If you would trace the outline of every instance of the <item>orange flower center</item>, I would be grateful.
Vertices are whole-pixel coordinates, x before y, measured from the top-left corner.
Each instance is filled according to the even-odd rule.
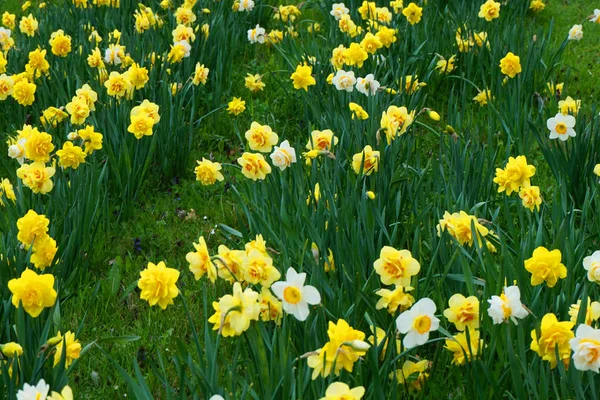
[[[557,133],[563,135],[561,134],[565,134],[567,131],[567,127],[565,123],[561,122],[559,122],[558,124],[557,122],[556,129],[555,127]]]

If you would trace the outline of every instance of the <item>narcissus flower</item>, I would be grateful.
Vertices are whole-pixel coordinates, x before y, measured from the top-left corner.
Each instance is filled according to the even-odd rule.
[[[284,310],[289,314],[291,314],[300,321],[305,321],[310,313],[309,309],[309,305],[318,305],[321,301],[321,296],[317,289],[313,286],[309,285],[305,285],[306,273],[297,273],[295,269],[291,267],[286,271],[286,281],[282,281],[276,282],[271,285],[271,289],[276,296],[282,301]]]
[[[369,175],[378,170],[380,158],[380,151],[374,151],[370,145],[367,145],[361,152],[354,155],[352,165],[354,170],[357,174],[361,172],[365,175]]]
[[[481,107],[485,106],[488,102],[488,101],[492,100],[492,93],[489,89],[485,89],[478,93],[477,92],[477,96],[473,97],[473,101],[476,101]]]
[[[574,338],[570,339],[569,344],[570,347],[573,352],[573,358],[575,369],[582,371],[592,371],[596,373],[600,373],[600,330],[592,328],[592,327],[586,324],[581,324],[578,327]]]
[[[210,161],[203,157],[201,161],[197,161],[197,165],[194,170],[196,176],[196,180],[202,183],[202,185],[213,185],[217,180],[223,182],[224,178],[221,172],[220,172],[222,168],[220,163]]]
[[[435,316],[436,306],[434,302],[428,298],[422,298],[408,310],[400,314],[396,320],[396,325],[399,332],[405,335],[403,339],[403,344],[405,348],[410,349],[425,344],[429,338],[429,333],[438,329],[440,320]]]
[[[489,22],[494,19],[499,18],[500,14],[500,10],[501,4],[493,0],[488,0],[483,4],[481,5],[478,17],[484,19]]]
[[[205,85],[207,81],[209,73],[210,70],[203,65],[205,64],[196,63],[194,74],[192,78],[192,83],[197,86],[201,84]]]
[[[20,32],[30,37],[33,37],[38,29],[38,21],[34,18],[32,14],[27,15],[29,16],[23,16],[20,21],[19,26]]]
[[[445,74],[450,73],[455,70],[456,55],[452,55],[448,60],[442,57],[441,58],[436,64],[436,65],[435,69],[439,71],[440,74]]]
[[[568,96],[565,100],[560,100],[558,103],[558,107],[560,112],[564,115],[572,114],[576,116],[581,106],[581,100],[574,100],[572,97]]]
[[[0,350],[6,357],[11,358],[17,357],[23,354],[23,350],[22,346],[17,343],[13,342],[11,342],[4,344],[0,344]]]
[[[388,107],[388,109],[382,113],[380,124],[381,129],[384,130],[387,140],[388,145],[396,138],[404,134],[412,123],[414,119],[412,113],[409,113],[406,107],[398,107],[393,105]]]
[[[52,136],[44,132],[40,132],[36,129],[33,129],[27,139],[25,146],[25,156],[32,161],[40,162],[44,163],[50,161],[50,154],[55,148],[52,142]]]
[[[82,148],[78,146],[74,146],[72,142],[65,142],[62,149],[56,152],[56,154],[59,158],[59,163],[61,167],[66,168],[71,168],[76,169],[81,165],[79,164],[85,163],[85,159],[87,155]]]
[[[62,57],[66,57],[71,51],[71,38],[68,34],[67,36],[61,28],[57,31],[52,33],[50,37],[49,44],[50,44],[52,53],[57,56]]]
[[[53,391],[49,397],[48,396],[48,400],[73,400],[74,396],[72,390],[69,386],[65,386],[60,393]]]
[[[46,127],[51,127],[49,126],[55,127],[67,117],[69,117],[67,113],[55,107],[49,107],[43,111],[42,115],[40,118],[40,122]],[[1,81],[0,84],[1,86]]]
[[[369,115],[359,104],[352,102],[349,103],[349,108],[352,113],[352,119],[354,119],[365,120],[369,118]]]
[[[19,278],[12,279],[8,283],[8,287],[12,295],[12,304],[17,308],[22,305],[24,309],[31,317],[35,318],[39,316],[44,308],[52,307],[55,303],[57,297],[57,293],[54,289],[54,276],[50,274],[39,275],[29,269],[25,269]]]
[[[23,217],[18,219],[16,224],[18,229],[17,239],[21,242],[26,250],[38,239],[46,235],[48,231],[49,221],[45,215],[38,214],[33,210],[29,210]]]
[[[26,79],[22,79],[15,83],[12,89],[12,96],[20,105],[24,106],[28,106],[34,103],[35,99],[35,94],[37,87],[34,83],[30,82]]]
[[[344,3],[334,3],[331,8],[330,15],[334,16],[335,19],[339,21],[342,17],[344,15],[345,15],[349,14],[349,10],[345,5]]]
[[[364,63],[368,58],[368,54],[359,43],[351,43],[349,47],[345,49],[343,54],[345,61],[348,66],[353,66],[355,65],[360,68],[362,67]]]
[[[278,325],[280,325],[282,317],[282,302],[272,295],[271,291],[267,288],[263,287],[260,293],[258,298],[258,302],[260,306],[260,319],[263,321],[274,321]]]
[[[258,321],[260,313],[260,306],[258,302],[258,298],[259,294],[250,288],[246,288],[243,292],[239,282],[235,282],[233,286],[233,291],[232,295],[226,295],[220,298],[218,302],[213,302],[213,307],[216,312],[207,320],[214,325],[213,330],[218,330],[221,335],[225,337],[240,335],[249,328],[251,321]]]
[[[31,189],[33,193],[45,194],[51,191],[54,185],[51,179],[55,173],[55,167],[47,167],[43,162],[34,162],[30,164],[23,164],[17,171],[17,175],[23,182],[23,184]]]
[[[176,283],[180,274],[178,270],[167,267],[163,260],[157,264],[149,262],[146,269],[140,272],[141,279],[138,282],[138,286],[141,290],[140,299],[148,301],[149,305],[153,306],[158,304],[161,309],[166,309],[168,305],[173,304],[173,300],[179,293]]]
[[[294,88],[298,90],[301,89],[308,91],[308,87],[316,84],[316,81],[314,77],[312,77],[312,67],[307,65],[298,65],[294,73],[289,77],[293,82]]]
[[[271,167],[268,163],[264,158],[262,154],[244,152],[241,157],[237,159],[238,164],[241,166],[243,175],[248,178],[253,180],[253,181],[265,179],[267,174],[271,173]]]
[[[273,146],[277,144],[279,139],[277,134],[273,132],[270,126],[266,125],[262,125],[256,122],[252,122],[250,129],[245,133],[245,137],[248,141],[250,149],[252,150],[266,153],[271,151]]]
[[[31,400],[46,399],[50,390],[50,386],[42,379],[35,385],[36,386],[25,383],[22,389],[17,392],[17,400]]]
[[[6,100],[6,98],[12,94],[14,83],[14,81],[11,76],[7,76],[6,74],[1,74],[0,77],[0,101],[2,101]]]
[[[413,288],[409,286],[405,287],[397,285],[393,290],[387,289],[381,289],[374,293],[380,297],[376,305],[377,310],[384,308],[387,308],[388,312],[393,315],[398,311],[402,312],[408,309],[413,305],[415,300],[414,297],[406,292],[413,290]]]
[[[380,258],[375,261],[373,265],[375,270],[380,277],[383,284],[388,285],[394,284],[400,286],[406,287],[410,286],[410,282],[412,277],[419,273],[420,269],[420,265],[418,261],[412,257],[412,254],[407,250],[398,250],[389,246],[384,246],[380,252]]]
[[[416,4],[412,2],[402,10],[402,14],[406,17],[408,22],[412,25],[419,23],[421,19],[422,15],[422,11],[423,9]]]
[[[38,238],[35,242],[33,247],[34,251],[31,255],[30,262],[38,269],[43,270],[48,267],[52,265],[53,262],[58,249],[56,241],[48,235],[45,235]]]
[[[531,335],[532,341],[530,346],[532,351],[536,353],[545,361],[550,362],[551,368],[555,368],[559,359],[567,368],[569,361],[571,350],[569,342],[574,336],[572,329],[575,323],[568,321],[559,322],[556,316],[552,313],[548,313],[542,318],[539,337],[536,329],[531,331]]]
[[[319,150],[317,151],[329,150],[331,151],[333,146],[337,144],[339,139],[334,134],[331,130],[327,129],[322,131],[315,130],[311,132],[310,139],[306,145],[306,149],[311,150]]]
[[[367,53],[371,54],[375,54],[377,50],[384,46],[378,36],[372,34],[372,33],[368,32],[360,43],[360,45]]]
[[[245,87],[251,91],[252,92],[256,92],[264,90],[265,84],[262,80],[262,76],[258,74],[248,74],[245,78]]]
[[[502,294],[499,296],[494,295],[487,302],[491,305],[488,309],[488,314],[492,319],[494,324],[500,324],[510,319],[513,323],[518,324],[517,319],[524,319],[528,314],[527,309],[522,305],[520,297],[520,289],[516,286],[510,286],[508,287],[504,287]]]
[[[510,156],[504,169],[498,168],[496,170],[496,177],[492,180],[499,185],[498,190],[498,194],[505,191],[508,196],[514,192],[518,193],[521,187],[530,187],[530,178],[535,175],[536,168],[532,165],[527,165],[527,160],[525,156],[519,156],[515,158]]]
[[[457,330],[464,331],[466,327],[474,329],[479,329],[479,300],[474,296],[470,296],[466,298],[461,294],[455,294],[448,300],[449,307],[443,313],[444,316],[449,322],[454,324]]]
[[[320,375],[324,377],[329,376],[332,372],[338,377],[342,369],[352,373],[354,363],[370,349],[370,344],[364,341],[366,335],[362,332],[352,328],[344,319],[340,319],[335,323],[329,320],[328,332],[329,341],[321,348],[308,357],[307,362],[308,366],[313,369],[312,378],[313,380]]]
[[[75,334],[71,331],[67,331],[63,337],[59,331],[56,337],[50,340],[55,340],[58,344],[56,345],[54,357],[54,366],[56,366],[60,363],[64,351],[65,363],[65,368],[68,368],[72,363],[72,362],[80,357],[81,347],[81,343],[75,338]]]
[[[281,143],[279,147],[275,146],[272,154],[270,155],[273,165],[279,168],[283,171],[293,163],[296,163],[296,153],[294,148],[290,146],[289,142],[286,140]]]
[[[468,244],[469,246],[473,245],[475,238],[476,238],[480,246],[482,243],[482,237],[487,236],[490,232],[486,227],[481,224],[475,216],[467,214],[463,211],[451,214],[446,211],[436,228],[439,237],[445,230],[462,245]],[[475,228],[474,231],[470,229],[473,224]],[[492,244],[486,241],[486,245],[490,245]],[[493,248],[488,249],[493,252]]]
[[[340,382],[334,382],[329,385],[327,389],[324,397],[320,398],[320,400],[359,400],[363,397],[366,389],[362,386],[355,387],[351,389],[347,384]]]
[[[228,107],[227,110],[229,114],[238,115],[242,113],[246,109],[245,104],[246,102],[240,98],[236,97],[235,97],[228,103]]]
[[[576,135],[574,128],[576,124],[576,119],[571,115],[564,115],[560,112],[555,115],[555,117],[548,118],[547,123],[547,127],[550,131],[549,139],[559,139],[562,141],[566,141],[570,137],[575,137]]]
[[[83,124],[89,115],[91,110],[89,105],[85,98],[78,96],[74,96],[70,102],[65,106],[66,110],[71,116],[70,120],[72,125],[78,125]]]
[[[600,9],[595,9],[593,14],[589,17],[589,21],[594,22],[592,23],[600,24]],[[9,27],[11,26],[7,26],[11,29],[13,29]]]
[[[276,281],[280,279],[281,273],[273,265],[273,260],[268,256],[256,249],[251,249],[247,254],[247,255],[242,262],[242,269],[244,272],[244,280],[249,283],[254,284],[259,284],[264,287],[269,287]]]
[[[534,250],[532,257],[526,260],[525,261],[525,269],[531,273],[531,285],[535,286],[545,282],[551,288],[555,286],[559,279],[567,278],[567,269],[564,264],[561,263],[561,252],[557,249],[550,251],[548,251],[545,247],[541,246]]]
[[[594,252],[591,256],[586,256],[583,261],[583,266],[587,273],[588,280],[591,282],[595,282],[600,284],[600,250]]]
[[[506,75],[511,78],[513,78],[518,74],[522,72],[522,69],[519,56],[514,55],[511,51],[505,57],[500,60],[500,66],[502,74]]]
[[[600,302],[596,301],[592,301],[588,296],[587,301],[586,312],[582,323],[589,325],[591,325],[600,318]],[[581,300],[578,300],[577,303],[570,305],[568,313],[570,317],[570,321],[574,323],[578,323],[577,322],[581,308]]]
[[[576,24],[569,30],[568,37],[568,39],[571,40],[580,41],[583,37],[583,32],[582,25]]]
[[[454,335],[452,339],[446,339],[444,348],[452,352],[453,356],[452,364],[457,365],[464,365],[466,361],[470,361],[478,356],[484,345],[482,339],[480,339],[480,333],[478,330],[468,328],[466,332],[461,332],[456,335]],[[467,331],[469,336],[467,339]]]
[[[171,63],[177,63],[190,56],[191,49],[191,45],[185,40],[180,41],[176,42],[172,45],[170,50],[167,56],[167,61]]]
[[[88,155],[91,155],[94,151],[102,149],[103,136],[100,132],[95,132],[94,127],[90,125],[86,125],[86,127],[77,131],[77,135],[84,140],[85,150]]]
[[[539,211],[542,202],[542,198],[540,194],[540,190],[538,186],[530,186],[526,187],[520,188],[519,195],[522,200],[523,206],[533,211],[536,209]]]
[[[8,179],[2,179],[0,182],[0,206],[4,206],[4,204],[1,197],[5,197],[5,198],[14,202],[16,201],[16,198],[13,186]]]
[[[265,41],[265,33],[266,33],[265,29],[261,27],[257,24],[255,28],[248,30],[247,34],[249,42],[252,43],[256,43],[263,44]]]
[[[531,2],[529,8],[530,9],[534,12],[538,12],[542,11],[545,7],[546,6],[544,2],[541,0],[531,0]]]
[[[132,85],[126,74],[121,74],[118,72],[112,71],[109,76],[108,80],[103,84],[107,89],[108,95],[115,97],[119,99],[123,97],[132,89]]]
[[[343,90],[348,92],[352,92],[354,88],[355,82],[356,84],[356,79],[353,71],[345,71],[341,69],[336,72],[336,73],[332,80],[332,84],[335,86],[337,90],[341,91]]]
[[[189,270],[194,274],[194,278],[198,280],[206,274],[210,281],[214,283],[217,278],[217,270],[211,259],[204,237],[200,236],[198,243],[193,243],[196,252],[190,252],[186,254],[186,260],[189,264]]]
[[[430,362],[427,360],[423,360],[416,362],[416,363],[410,360],[406,360],[403,364],[401,369],[398,369],[394,372],[390,374],[390,379],[395,379],[400,385],[408,385],[409,388],[415,390],[421,390],[426,380],[429,376],[429,373],[425,372],[430,368]]]
[[[356,89],[361,93],[367,96],[371,96],[376,94],[380,87],[380,83],[375,79],[373,74],[368,74],[365,78],[359,77],[356,82]]]

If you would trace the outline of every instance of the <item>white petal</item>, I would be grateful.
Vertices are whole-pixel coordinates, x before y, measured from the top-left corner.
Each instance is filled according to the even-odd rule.
[[[276,282],[271,285],[271,289],[276,296],[280,299],[283,299],[283,293],[286,287],[290,286],[287,282],[283,281],[279,281],[277,282]]]
[[[396,321],[396,325],[399,332],[404,334],[408,332],[412,327],[414,318],[413,315],[410,310],[402,313],[397,317]]]
[[[308,304],[315,305],[320,304],[321,300],[321,296],[319,292],[314,286],[308,285],[303,287],[302,292],[302,299],[308,303]]]
[[[310,312],[308,306],[305,302],[301,301],[295,305],[296,307],[296,311],[292,314],[300,321],[305,321],[309,315]]]

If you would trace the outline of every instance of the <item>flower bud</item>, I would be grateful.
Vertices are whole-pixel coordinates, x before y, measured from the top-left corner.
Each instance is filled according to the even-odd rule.
[[[428,110],[428,115],[430,119],[437,122],[441,120],[440,114],[433,110]]]
[[[369,200],[374,200],[376,198],[376,194],[372,191],[367,191],[366,194],[367,198],[371,199]]]
[[[5,356],[11,358],[22,355],[23,353],[23,349],[18,343],[12,342],[11,342],[1,345],[0,344],[0,349]]]

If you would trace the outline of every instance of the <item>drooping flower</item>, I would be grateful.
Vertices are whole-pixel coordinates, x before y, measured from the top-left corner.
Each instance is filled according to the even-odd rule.
[[[374,293],[380,297],[376,305],[377,310],[384,308],[387,308],[388,312],[393,315],[398,311],[402,312],[408,309],[413,305],[415,300],[414,297],[407,292],[414,289],[410,286],[406,287],[396,285],[393,290],[387,289],[381,289]]]
[[[430,362],[424,359],[417,362],[416,363],[410,360],[406,360],[403,364],[401,369],[398,369],[394,372],[390,374],[390,379],[394,379],[401,385],[407,385],[410,389],[418,391],[421,390],[425,382],[429,378],[429,373],[425,372],[430,368]]]
[[[80,357],[81,348],[81,344],[75,337],[75,332],[67,331],[63,337],[59,331],[56,337],[50,340],[56,341],[58,344],[56,345],[54,357],[54,366],[59,364],[63,355],[64,350],[65,364],[65,368],[68,368],[72,363],[72,362]]]
[[[365,175],[370,175],[374,172],[378,171],[380,159],[380,151],[374,151],[370,145],[367,145],[361,152],[354,155],[353,158],[352,164],[354,171],[358,174],[362,172]]]
[[[217,275],[217,270],[210,257],[204,236],[200,236],[198,243],[193,243],[196,252],[190,252],[186,254],[186,260],[189,264],[190,271],[194,274],[194,278],[198,280],[206,274],[212,283],[216,282]]]
[[[453,356],[452,364],[457,365],[464,365],[466,361],[470,361],[478,356],[483,346],[483,340],[481,339],[479,330],[469,328],[465,331],[454,335],[452,339],[446,339],[444,348],[452,352]],[[469,337],[467,339],[467,333]]]
[[[233,293],[221,297],[218,302],[212,302],[216,312],[209,318],[208,322],[214,324],[213,330],[219,330],[220,334],[225,337],[240,335],[249,328],[251,321],[258,321],[260,313],[260,306],[258,302],[258,298],[259,294],[250,288],[246,288],[243,292],[240,283],[235,282],[233,286]]]
[[[313,286],[304,284],[306,277],[306,273],[297,273],[295,269],[291,267],[286,271],[286,281],[282,281],[276,282],[271,285],[271,289],[275,294],[283,303],[283,308],[287,313],[291,314],[300,321],[305,321],[309,314],[309,305],[318,305],[321,301],[321,296],[317,289]]]
[[[359,104],[352,102],[349,103],[349,108],[352,113],[352,119],[354,119],[365,120],[369,118],[369,115]]]

